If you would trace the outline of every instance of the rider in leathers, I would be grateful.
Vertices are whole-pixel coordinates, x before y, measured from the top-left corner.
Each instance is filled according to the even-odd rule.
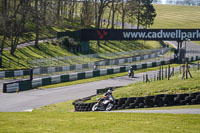
[[[103,96],[104,101],[105,100],[109,100],[109,102],[107,106],[109,108],[106,108],[106,111],[112,110],[110,109],[113,107],[114,101],[114,97],[112,95],[112,90],[108,90]]]

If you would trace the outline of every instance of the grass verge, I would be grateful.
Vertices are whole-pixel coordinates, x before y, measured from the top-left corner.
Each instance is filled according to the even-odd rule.
[[[100,133],[104,132],[105,133],[128,133],[132,132],[147,133],[167,133],[171,132],[176,133],[181,133],[185,132],[190,133],[198,133],[200,129],[200,115],[184,114],[145,114],[123,113],[101,113],[97,112],[93,113],[89,112],[90,113],[65,113],[45,112],[41,113],[35,112],[30,113],[0,113],[0,128],[2,133],[6,133],[10,132],[15,133],[21,132],[19,133],[34,133],[38,132],[43,133],[47,133],[51,132],[58,133]]]

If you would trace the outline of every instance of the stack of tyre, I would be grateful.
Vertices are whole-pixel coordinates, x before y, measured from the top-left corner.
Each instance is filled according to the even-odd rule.
[[[74,105],[76,113],[77,112],[83,112],[92,111],[92,108],[95,103],[75,103]]]
[[[115,103],[113,107],[113,110],[130,109],[142,108],[161,107],[173,106],[180,105],[189,105],[200,104],[200,92],[195,92],[197,93],[183,94],[161,94],[153,96],[140,97],[136,97],[120,98],[115,100]],[[95,103],[76,103],[74,104],[75,108],[75,111],[91,111],[92,107]]]

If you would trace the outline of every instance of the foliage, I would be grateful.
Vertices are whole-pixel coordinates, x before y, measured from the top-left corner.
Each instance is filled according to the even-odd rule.
[[[143,9],[144,9],[141,15],[141,20],[142,18],[141,24],[143,27],[148,28],[152,25],[153,25],[155,17],[156,17],[156,12],[154,6],[152,4],[153,0],[143,0],[144,5],[143,3]]]
[[[76,46],[79,45],[79,42],[78,42],[74,39],[67,36],[65,37],[64,37],[60,40],[62,40],[61,44],[66,47],[72,46]]]

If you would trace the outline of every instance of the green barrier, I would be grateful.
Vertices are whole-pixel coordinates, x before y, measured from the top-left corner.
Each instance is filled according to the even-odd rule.
[[[161,65],[166,65],[165,62],[166,61],[161,61]]]
[[[100,70],[97,70],[93,71],[93,77],[97,77],[100,76]]]
[[[68,82],[69,80],[69,75],[61,75],[61,82]]]
[[[147,64],[142,64],[142,69],[145,68],[147,68]]]
[[[110,75],[108,74],[113,74],[114,72],[114,70],[112,69],[107,69],[107,74]]]
[[[174,59],[170,59],[170,64],[174,63]]]
[[[191,62],[195,60],[193,59],[195,58],[191,57]]]
[[[78,73],[78,79],[85,79],[86,78],[85,73],[86,72],[81,72],[83,73]]]
[[[156,67],[157,66],[156,62],[152,62],[152,67]]]
[[[30,80],[26,80],[24,81],[20,81],[19,84],[19,89],[18,87],[19,91],[24,91],[32,89],[32,84]]]
[[[5,77],[14,77],[14,71],[5,71]]]
[[[49,85],[51,85],[51,77],[46,77],[48,78],[43,78],[42,81],[42,86]]]
[[[30,75],[30,70],[26,69],[28,70],[24,70],[23,72],[23,75]]]
[[[137,70],[137,65],[132,65],[132,68],[135,70]]]
[[[120,72],[126,72],[126,67],[120,67]]]

